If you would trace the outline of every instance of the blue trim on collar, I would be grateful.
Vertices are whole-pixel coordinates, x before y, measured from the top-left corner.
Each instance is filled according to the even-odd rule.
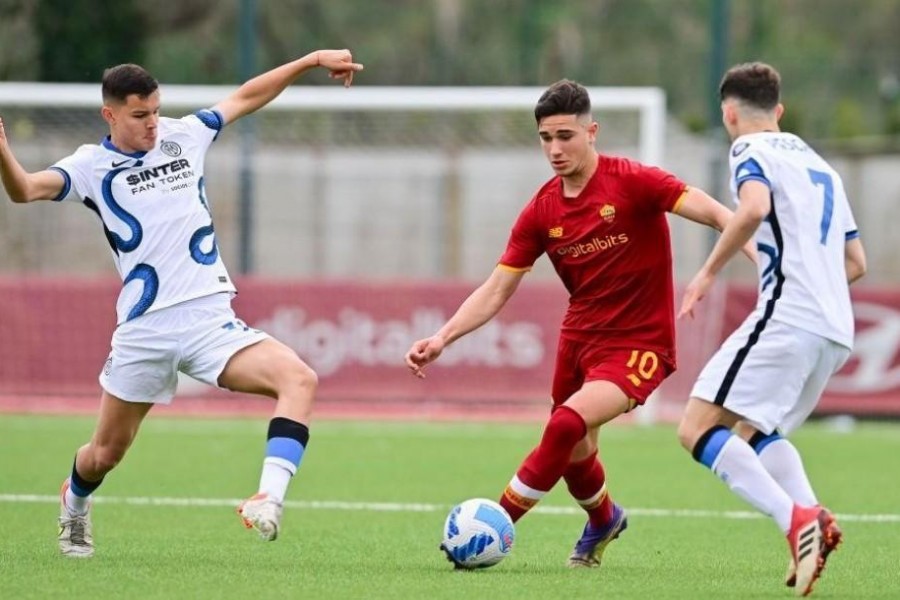
[[[116,147],[111,141],[110,136],[106,136],[101,140],[101,145],[108,150],[133,158],[139,159],[144,157],[147,153],[146,151],[139,151],[131,153],[126,152]]]

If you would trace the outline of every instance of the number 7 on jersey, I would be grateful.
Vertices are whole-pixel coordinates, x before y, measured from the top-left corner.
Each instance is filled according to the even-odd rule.
[[[820,225],[821,236],[820,241],[821,245],[826,245],[827,237],[831,222],[834,202],[834,189],[832,177],[829,173],[811,169],[807,169],[811,180],[814,185],[823,187],[824,197],[824,203],[822,219]]]

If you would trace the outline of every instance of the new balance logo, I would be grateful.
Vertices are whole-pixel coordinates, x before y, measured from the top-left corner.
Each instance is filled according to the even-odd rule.
[[[548,234],[550,238],[559,238],[563,237],[563,227],[559,227],[549,228]]]

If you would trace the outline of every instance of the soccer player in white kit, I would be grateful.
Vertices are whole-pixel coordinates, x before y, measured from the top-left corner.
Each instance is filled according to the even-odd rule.
[[[355,72],[362,69],[348,50],[319,50],[255,77],[213,107],[179,119],[159,117],[160,97],[157,81],[139,65],[125,64],[105,70],[102,82],[103,114],[110,132],[99,144],[84,145],[46,170],[29,173],[15,160],[0,119],[0,176],[11,201],[20,203],[42,200],[81,202],[99,216],[123,285],[117,304],[117,323],[110,354],[100,374],[102,393],[97,426],[90,441],[77,451],[71,473],[62,486],[58,542],[63,555],[87,558],[94,553],[90,513],[91,495],[107,474],[119,463],[134,440],[141,423],[154,404],[169,404],[175,392],[178,370],[220,388],[272,397],[276,403],[268,434],[258,493],[242,503],[238,510],[246,526],[256,528],[263,539],[274,540],[279,533],[283,500],[290,480],[298,468],[309,439],[308,425],[317,384],[316,374],[291,349],[262,332],[246,326],[230,308],[235,289],[219,254],[204,186],[204,157],[223,127],[265,106],[301,75],[317,66],[327,69],[331,77],[350,85]]]
[[[733,255],[753,236],[758,249],[759,295],[755,309],[710,360],[696,381],[677,433],[683,446],[741,497],[762,512],[772,517],[787,537],[791,555],[786,585],[796,587],[797,595],[807,595],[823,569],[827,557],[842,538],[832,513],[818,503],[796,448],[784,437],[803,423],[815,407],[829,379],[846,361],[852,348],[855,327],[848,285],[865,274],[865,255],[840,176],[798,136],[778,130],[783,108],[780,102],[780,76],[773,67],[759,62],[735,66],[725,74],[720,87],[724,125],[733,141],[730,152],[731,189],[739,207],[701,269],[686,289],[679,316],[690,315],[712,285],[715,277]]]

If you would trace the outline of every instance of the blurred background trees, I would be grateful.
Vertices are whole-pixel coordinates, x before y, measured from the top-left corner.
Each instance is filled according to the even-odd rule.
[[[350,47],[367,68],[358,85],[544,85],[565,76],[590,85],[659,85],[668,93],[670,112],[694,131],[706,128],[709,112],[712,9],[716,0],[373,0],[362,2],[326,2],[322,0],[251,0],[255,15],[255,62],[259,71],[319,47]],[[900,0],[724,0],[728,6],[725,41],[726,64],[760,59],[776,65],[785,77],[786,127],[812,139],[826,140],[899,135],[900,125]],[[0,0],[0,80],[95,81],[109,64],[132,61],[144,63],[164,83],[236,83],[240,80],[238,22],[242,1],[186,0],[162,3],[83,0]],[[310,78],[309,83],[325,83],[325,79]]]

